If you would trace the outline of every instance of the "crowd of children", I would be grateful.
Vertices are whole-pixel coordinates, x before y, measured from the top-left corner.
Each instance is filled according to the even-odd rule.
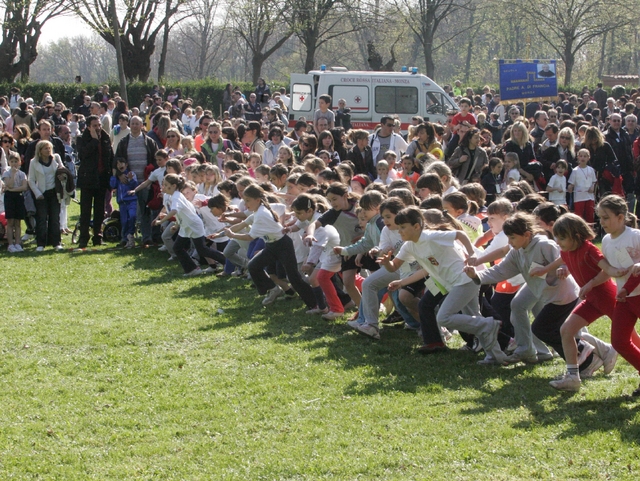
[[[461,112],[451,119],[448,142],[443,139],[442,130],[427,122],[412,126],[407,143],[393,131],[387,137],[358,130],[351,131],[352,148],[347,152],[332,133],[320,127],[333,122],[325,96],[321,96],[323,108],[312,123],[317,135],[302,132],[295,142],[284,143],[282,127],[274,126],[264,150],[258,147],[259,136],[236,150],[228,138],[205,156],[195,152],[179,157],[170,149],[159,149],[140,182],[124,157],[116,157],[111,185],[119,205],[123,247],[134,248],[139,193],[149,189],[152,221],[170,261],[177,260],[186,277],[210,273],[251,279],[266,308],[281,298],[303,300],[305,313],[331,321],[345,319],[346,326],[363,335],[380,341],[384,325],[401,324],[420,335],[419,354],[432,354],[446,351],[455,332],[465,340],[462,349],[484,351],[483,365],[544,362],[559,356],[566,361],[566,372],[549,383],[555,390],[578,391],[582,381],[602,369],[606,375],[614,369],[619,354],[640,371],[640,338],[634,328],[640,309],[640,233],[627,206],[628,199],[602,191],[596,207],[596,191],[608,168],[610,185],[615,185],[615,166],[592,158],[593,149],[563,150],[546,171],[527,157],[536,155],[524,119],[515,118],[502,149],[480,146],[481,136],[469,101],[460,101]],[[32,180],[20,172],[19,157],[9,155],[7,169],[2,175],[10,252],[19,252],[21,203],[16,200]],[[589,333],[588,326],[604,315],[611,321],[611,345]],[[593,244],[595,215],[604,234],[601,250]],[[380,129],[396,126],[392,117],[383,117]],[[211,122],[211,136],[224,126]],[[381,305],[385,305],[385,319],[380,319]]]

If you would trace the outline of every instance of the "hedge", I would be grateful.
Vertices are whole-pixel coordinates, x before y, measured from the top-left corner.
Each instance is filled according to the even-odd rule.
[[[92,96],[100,89],[101,85],[73,83],[69,84],[49,83],[0,83],[0,92],[8,96],[11,88],[17,85],[21,90],[21,94],[24,99],[31,97],[36,103],[40,103],[45,93],[49,93],[55,101],[61,101],[67,106],[73,105],[73,100],[83,88]],[[195,81],[163,84],[166,89],[167,93],[176,88],[181,88],[183,98],[192,98],[195,105],[200,105],[207,109],[211,109],[215,116],[219,115],[220,107],[222,103],[223,92],[226,84],[212,79],[204,79]],[[136,82],[128,85],[127,90],[130,107],[139,106],[145,95],[151,92],[154,82],[143,83]],[[244,92],[254,92],[254,87],[251,83],[243,82],[236,82],[232,84],[237,86]],[[119,83],[113,82],[107,82],[110,88],[110,92],[120,91]]]

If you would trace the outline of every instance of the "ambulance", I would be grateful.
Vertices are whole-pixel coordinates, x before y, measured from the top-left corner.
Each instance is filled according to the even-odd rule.
[[[401,72],[351,71],[343,67],[331,67],[328,71],[323,65],[320,70],[311,71],[307,74],[291,74],[291,101],[289,113],[290,127],[303,116],[308,121],[312,121],[320,95],[329,94],[332,99],[332,110],[338,110],[338,99],[346,99],[346,107],[350,109],[352,128],[373,130],[379,125],[381,117],[385,115],[397,115],[401,121],[403,131],[411,124],[411,117],[420,116],[433,123],[446,123],[447,112],[460,110],[452,98],[430,78],[419,73],[416,67],[409,70],[404,67]]]

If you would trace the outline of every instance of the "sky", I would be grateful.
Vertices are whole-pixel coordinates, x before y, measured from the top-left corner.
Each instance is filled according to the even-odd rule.
[[[67,37],[72,37],[81,35],[86,36],[91,35],[91,29],[78,18],[74,16],[65,16],[61,17],[57,17],[45,23],[41,35],[40,42],[44,43],[57,41],[62,38]]]

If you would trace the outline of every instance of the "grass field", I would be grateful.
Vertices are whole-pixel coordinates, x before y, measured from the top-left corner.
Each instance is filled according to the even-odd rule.
[[[378,343],[349,331],[343,322],[331,322],[305,315],[301,301],[283,301],[262,309],[257,294],[246,281],[206,277],[184,279],[180,268],[154,249],[36,254],[32,246],[23,254],[0,253],[0,271],[3,277],[3,314],[0,321],[0,480],[21,479],[72,480],[242,480],[391,479],[402,480],[637,479],[639,474],[640,401],[628,396],[638,385],[638,374],[622,359],[613,374],[587,380],[578,394],[557,393],[547,383],[565,367],[560,359],[539,366],[477,367],[475,354],[454,350],[441,356],[421,357],[414,352],[419,343],[415,333],[398,329],[384,329]],[[608,320],[600,319],[591,330],[609,340]]]

